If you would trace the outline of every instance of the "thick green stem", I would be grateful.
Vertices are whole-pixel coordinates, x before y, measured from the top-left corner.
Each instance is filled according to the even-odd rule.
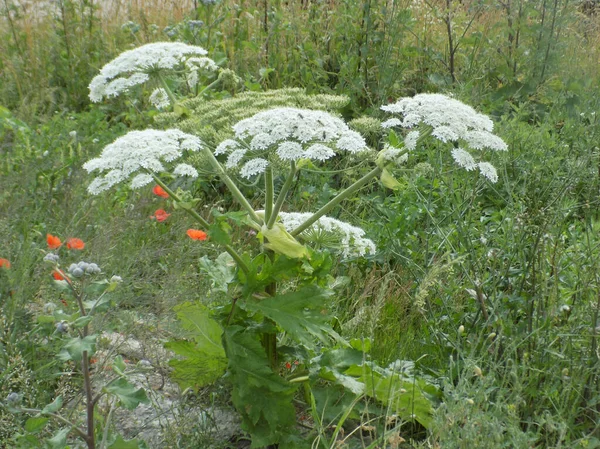
[[[203,93],[217,85],[221,80],[222,79],[218,78],[216,80],[211,83],[203,89],[196,95],[197,97],[202,95]]]
[[[166,82],[166,81],[159,71],[155,73],[157,77],[161,83],[169,98],[174,107],[177,102],[177,100],[175,96],[171,90]]]
[[[216,171],[221,180],[225,183],[236,200],[249,214],[252,220],[258,224],[262,226],[263,220],[258,217],[255,211],[233,181],[227,174],[221,165],[210,150],[206,146],[203,150],[208,158],[210,163]]]
[[[238,266],[244,273],[248,273],[249,269],[247,265],[243,260],[239,254],[229,245],[222,245],[227,253],[234,259]],[[167,186],[152,172],[148,172],[154,179],[158,185],[160,185],[174,201],[181,203],[182,201],[180,197]],[[211,225],[194,210],[190,208],[184,208],[184,210],[203,226],[207,230]]]
[[[273,173],[272,168],[270,165],[266,167],[265,172],[265,220],[264,218],[265,223],[270,223],[273,211],[274,190],[273,179]]]
[[[367,183],[382,173],[382,168],[376,167],[368,173],[347,188],[322,207],[296,229],[291,232],[291,235],[295,237],[297,236],[307,229],[319,219],[330,211],[336,206],[346,199],[347,199]]]
[[[290,172],[286,180],[279,193],[270,218],[266,218],[267,226],[268,230],[272,228],[275,222],[287,195],[293,183],[295,176],[297,172],[296,165],[295,161],[292,161],[291,164]]]

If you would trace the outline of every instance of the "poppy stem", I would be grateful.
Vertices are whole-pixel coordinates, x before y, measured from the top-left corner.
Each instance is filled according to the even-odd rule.
[[[240,269],[245,273],[249,273],[249,268],[240,255],[236,252],[234,248],[227,244],[222,245],[227,253],[233,258]],[[154,179],[157,184],[164,189],[171,198],[178,203],[182,202],[181,198],[174,192],[152,172],[147,171]],[[183,209],[197,221],[206,229],[210,228],[210,224],[195,211],[192,208],[186,207],[181,209]]]

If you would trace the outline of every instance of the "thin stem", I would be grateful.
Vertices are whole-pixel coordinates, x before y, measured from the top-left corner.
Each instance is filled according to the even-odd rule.
[[[114,402],[111,402],[109,406],[109,411],[106,418],[105,423],[102,440],[100,444],[100,449],[105,449],[107,442],[109,430],[109,426],[110,422],[114,408]]]
[[[87,433],[88,437],[87,441],[89,449],[94,449],[95,445],[94,436],[94,410],[95,406],[89,369],[88,351],[82,351],[82,369],[84,381],[84,387],[86,398],[87,426]]]
[[[236,200],[249,214],[253,221],[254,221],[258,224],[262,224],[263,220],[258,217],[255,211],[230,177],[226,173],[211,151],[206,146],[203,150],[207,156],[210,163],[216,171],[221,180],[225,183]]]
[[[307,229],[319,219],[343,201],[348,198],[370,181],[381,174],[383,170],[379,167],[376,167],[339,194],[322,207],[296,229],[291,232],[291,235],[295,237]]]
[[[267,223],[267,228],[270,229],[272,228],[275,222],[288,193],[293,183],[297,170],[295,161],[292,161],[290,171],[286,180],[279,193],[270,218],[266,219]]]
[[[265,222],[267,223],[271,222],[271,218],[273,213],[274,187],[273,182],[273,173],[272,168],[270,165],[266,167],[265,172]]]
[[[196,95],[197,97],[201,96],[204,92],[214,87],[215,86],[221,81],[220,78],[217,78],[216,80],[211,83],[203,89]]]
[[[222,245],[227,253],[232,256],[235,261],[240,269],[245,273],[249,273],[249,268],[238,253],[231,246],[226,244],[227,245]],[[149,174],[153,177],[157,184],[161,186],[167,193],[172,198],[177,202],[182,202],[181,198],[167,186],[153,173],[148,171]],[[184,210],[203,226],[207,230],[211,225],[194,210],[190,208],[184,208]]]
[[[157,77],[161,83],[169,98],[173,106],[177,103],[177,100],[175,96],[169,87],[164,78],[161,74],[160,71],[157,71],[156,74]]]
[[[87,441],[88,437],[86,433],[79,428],[78,426],[62,416],[57,414],[48,412],[44,412],[43,414],[51,417],[59,421],[68,426],[73,430],[82,438]],[[26,408],[22,407],[18,409],[26,413],[30,413],[41,414],[42,410],[38,409]]]

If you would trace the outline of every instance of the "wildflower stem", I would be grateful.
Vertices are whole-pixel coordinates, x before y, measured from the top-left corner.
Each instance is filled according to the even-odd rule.
[[[273,213],[274,187],[273,182],[273,175],[272,168],[269,164],[265,170],[265,207],[265,223],[267,223],[267,229],[268,227],[268,223],[271,222],[271,218]]]
[[[214,87],[221,81],[220,78],[217,78],[216,80],[211,83],[199,92],[196,96],[198,97],[208,90]]]
[[[159,71],[155,73],[157,77],[161,83],[169,98],[173,106],[177,103],[177,100],[175,96],[169,87],[166,81]]]
[[[55,413],[46,412],[43,414],[53,418],[59,421],[68,426],[73,430],[82,438],[87,441],[88,437],[86,433],[78,427],[78,426],[62,416]],[[26,413],[37,414],[41,414],[42,410],[40,409],[28,408],[20,407],[19,410]]]
[[[267,224],[267,228],[270,229],[272,228],[275,222],[283,204],[288,193],[293,183],[297,170],[295,161],[292,161],[290,171],[286,180],[279,193],[270,218],[266,218]]]
[[[239,254],[229,245],[225,244],[223,246],[226,252],[231,255],[239,267],[244,273],[248,273],[249,269],[247,265],[243,260]],[[180,197],[174,192],[153,173],[149,171],[147,171],[154,179],[158,185],[160,185],[174,201],[181,203],[182,201]],[[197,221],[207,230],[211,225],[194,210],[191,208],[187,207],[183,209]]]
[[[295,237],[307,229],[324,215],[326,214],[343,201],[348,198],[374,178],[382,174],[382,170],[380,167],[376,167],[368,173],[347,188],[331,200],[317,211],[308,219],[297,228],[292,231],[291,235]]]
[[[258,216],[255,211],[230,177],[226,173],[221,165],[210,150],[206,146],[203,150],[207,156],[211,164],[221,179],[226,185],[236,200],[249,214],[252,220],[259,224],[264,223]]]

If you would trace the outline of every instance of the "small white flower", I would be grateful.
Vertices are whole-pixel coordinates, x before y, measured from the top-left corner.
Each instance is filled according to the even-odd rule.
[[[171,162],[181,157],[184,150],[197,151],[203,146],[199,138],[176,129],[163,131],[148,129],[143,131],[132,131],[105,147],[100,156],[85,163],[82,167],[90,173],[96,171],[101,173],[106,172],[103,176],[98,176],[88,187],[88,192],[92,194],[98,194],[127,179],[137,171],[146,170],[157,173],[165,170],[161,161]],[[148,173],[143,173],[134,179],[134,187],[139,187],[148,183]]]
[[[405,163],[408,159],[408,154],[405,148],[397,148],[390,145],[387,143],[382,151],[382,155],[384,160],[392,162],[397,165],[401,165]]]
[[[147,174],[137,174],[132,180],[129,186],[133,189],[137,189],[147,185],[153,182],[153,178],[151,175]]]
[[[471,171],[477,168],[477,164],[472,155],[465,150],[460,148],[456,148],[451,151],[452,156],[457,164],[468,171]]]
[[[315,161],[323,161],[336,155],[336,149],[354,154],[368,149],[362,136],[349,128],[344,121],[324,111],[289,108],[276,108],[261,112],[232,126],[238,141],[229,139],[223,142],[216,148],[215,155],[231,153],[225,165],[230,168],[244,164],[242,177],[248,177],[263,171],[266,162],[293,161],[308,159]],[[239,150],[243,147],[250,148],[243,152]],[[260,160],[254,164],[248,164],[254,160]]]
[[[173,171],[173,175],[178,176],[185,176],[193,178],[197,178],[198,177],[198,173],[196,169],[192,166],[188,164],[185,164],[181,163],[183,164],[178,164]]]
[[[478,165],[481,174],[493,183],[495,183],[498,181],[498,177],[497,172],[493,165],[489,163],[485,162],[480,162]]]
[[[228,139],[220,143],[216,148],[214,152],[215,157],[216,156],[230,152],[231,150],[235,150],[239,148],[240,148],[240,144],[236,140]]]
[[[410,151],[412,151],[416,149],[416,147],[418,140],[420,136],[420,132],[417,130],[413,131],[411,131],[405,136],[404,143],[406,148]]]
[[[391,119],[383,123],[384,127],[400,126],[406,128],[410,128],[423,124],[432,128],[431,135],[435,138],[445,143],[452,142],[460,144],[468,149],[480,150],[489,149],[499,151],[507,151],[507,145],[502,139],[492,133],[494,125],[491,119],[485,115],[477,112],[469,106],[457,100],[441,94],[419,94],[409,98],[401,98],[396,103],[382,106],[382,110],[403,116],[403,120],[396,118]],[[488,162],[477,162],[467,150],[462,148],[453,148],[452,155],[457,164],[469,171],[479,168],[481,174],[494,183],[498,178],[495,168]],[[414,149],[419,135],[409,137],[411,133],[405,138],[405,145],[410,149]]]
[[[74,131],[69,132],[69,136],[73,139],[76,139],[77,137],[77,131],[74,130]]]
[[[226,168],[230,169],[238,166],[240,162],[243,158],[247,151],[247,150],[243,149],[239,149],[234,151],[229,155],[225,165],[226,165]]]
[[[296,142],[284,141],[278,147],[276,152],[280,159],[287,161],[296,161],[303,158],[305,153],[301,144]]]
[[[251,177],[264,172],[268,165],[268,161],[264,159],[260,158],[256,158],[249,161],[242,167],[240,171],[240,175],[245,178],[250,179]]]
[[[152,93],[149,98],[149,100],[157,109],[161,110],[167,108],[171,103],[168,94],[164,88],[156,88]]]
[[[301,234],[306,237],[315,232],[324,232],[339,237],[338,244],[344,258],[355,257],[361,257],[367,254],[375,254],[376,247],[373,241],[365,237],[365,231],[358,227],[354,226],[342,221],[325,216],[323,216],[307,230]],[[280,212],[279,217],[287,231],[290,232],[297,228],[314,214],[310,213],[290,213]]]
[[[325,145],[317,143],[312,145],[306,150],[304,154],[306,158],[313,160],[323,161],[335,156],[336,153],[329,147]]]
[[[117,96],[134,86],[145,83],[149,78],[149,74],[161,70],[173,70],[182,65],[191,58],[204,57],[208,52],[201,47],[193,46],[178,42],[158,42],[145,45],[125,52],[107,64],[100,70],[100,74],[95,77],[89,85],[91,102],[100,102],[105,97]],[[208,68],[208,63],[204,63]]]

